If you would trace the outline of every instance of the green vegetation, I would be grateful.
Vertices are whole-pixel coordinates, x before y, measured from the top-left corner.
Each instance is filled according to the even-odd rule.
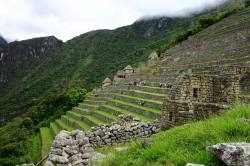
[[[222,116],[211,119],[204,121],[193,123],[171,129],[167,131],[156,134],[153,138],[153,145],[150,145],[143,141],[138,141],[132,144],[128,150],[122,153],[116,153],[113,151],[114,155],[115,156],[102,165],[127,166],[131,165],[135,166],[148,165],[152,166],[153,165],[159,165],[182,166],[189,162],[196,163],[201,163],[207,165],[224,165],[205,150],[207,146],[219,143],[228,142],[233,142],[250,141],[250,126],[241,120],[241,118],[250,118],[250,106],[242,104],[235,104],[231,109]],[[112,147],[109,147],[104,150],[108,152],[112,151]]]
[[[48,144],[44,143],[43,139],[50,131],[46,128],[41,128],[42,138],[38,137],[40,127],[49,127],[50,123],[54,132],[58,133],[61,127],[72,131],[74,127],[69,125],[64,121],[71,120],[67,115],[61,120],[57,120],[56,123],[51,123],[65,114],[65,113],[84,99],[86,92],[98,86],[106,76],[112,78],[118,69],[124,68],[127,64],[132,64],[136,65],[147,60],[149,53],[158,48],[158,52],[162,52],[174,45],[188,38],[189,36],[197,33],[208,26],[220,20],[235,12],[227,12],[223,14],[218,13],[211,19],[204,19],[203,15],[187,18],[180,19],[162,18],[136,22],[132,25],[112,30],[102,30],[90,32],[77,37],[63,44],[51,53],[37,66],[33,66],[33,70],[25,75],[20,82],[18,81],[1,90],[0,99],[0,117],[4,117],[12,120],[0,128],[0,160],[1,166],[14,165],[24,163],[37,162],[40,158],[41,141],[45,146],[42,152],[44,155],[48,149],[51,139],[46,140]],[[143,161],[161,163],[162,159],[161,156],[168,155],[163,152],[160,147],[158,151],[154,150],[142,149],[133,156],[129,156],[128,159],[132,159],[137,156],[138,160],[131,161],[137,164]],[[121,113],[128,113],[147,121],[153,121],[153,118],[145,116],[112,106],[105,107]],[[153,109],[122,101],[115,100],[117,103],[151,112],[160,114],[160,110]],[[163,97],[161,94],[145,92],[137,90],[136,92]],[[87,117],[95,123],[103,122],[92,117]],[[140,160],[140,155],[144,155],[144,152],[148,153],[145,160]],[[156,151],[155,155],[150,158],[151,151]],[[138,146],[145,146],[141,143],[137,144],[134,149]],[[81,126],[88,128],[89,126],[82,123]],[[171,144],[163,143],[164,148]],[[158,136],[159,141],[164,137]],[[123,163],[121,158],[119,162]],[[185,29],[189,29],[186,33]],[[83,90],[85,86],[87,90]],[[21,117],[11,119],[18,116]]]
[[[169,42],[161,47],[157,50],[158,54],[160,54],[164,52],[170,48],[183,41],[188,39],[188,37],[192,36],[200,32],[210,26],[233,14],[234,14],[243,9],[242,7],[233,7],[235,8],[230,8],[224,11],[216,12],[215,14],[199,18],[198,24],[185,31],[179,33]]]
[[[75,88],[71,88],[66,90],[59,89],[57,92],[51,93],[38,105],[30,108],[28,112],[8,123],[4,126],[0,128],[1,135],[0,136],[0,160],[1,166],[10,165],[14,165],[22,163],[38,162],[41,156],[40,152],[41,150],[41,141],[39,135],[39,128],[49,126],[51,122],[58,118],[62,115],[68,110],[75,106],[84,99],[86,92],[85,90]],[[48,135],[48,131],[42,128],[41,131],[44,135]],[[43,154],[48,150],[48,145],[42,150]],[[42,145],[47,144],[43,141],[44,136],[42,139]],[[46,142],[49,144],[51,142]],[[52,139],[49,140],[52,141]]]
[[[40,131],[41,140],[42,144],[41,156],[44,157],[49,153],[50,149],[51,146],[53,142],[53,138],[52,136],[49,128],[41,128]]]
[[[151,122],[155,120],[152,118],[147,117],[140,114],[128,111],[124,109],[119,108],[111,105],[105,105],[104,107],[117,111],[121,113],[122,114],[129,114],[136,117],[140,118],[142,120]]]
[[[249,7],[250,5],[250,0],[245,0],[245,7]]]
[[[135,104],[120,100],[112,100],[113,102],[128,106],[134,107],[140,109],[151,112],[159,114],[161,113],[161,110],[156,109],[142,106]]]

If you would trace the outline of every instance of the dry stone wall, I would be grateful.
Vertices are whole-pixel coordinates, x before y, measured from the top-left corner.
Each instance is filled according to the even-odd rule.
[[[106,125],[97,126],[92,128],[90,132],[86,132],[78,130],[72,132],[62,131],[57,135],[51,149],[51,151],[47,161],[46,162],[46,166],[64,165],[71,166],[79,166],[88,165],[93,162],[96,162],[105,158],[105,156],[99,153],[95,152],[94,147],[101,147],[113,144],[123,143],[131,141],[137,139],[142,138],[146,138],[158,132],[160,127],[159,122],[154,122],[152,123],[140,121],[136,119],[129,115],[119,115],[119,121],[114,123],[110,126]]]
[[[163,129],[167,129],[175,126],[180,125],[191,122],[204,119],[214,115],[218,115],[222,113],[228,106],[238,99],[242,99],[242,95],[250,95],[250,86],[249,82],[250,78],[250,73],[249,75],[250,68],[246,66],[232,66],[216,66],[219,68],[213,67],[206,67],[205,70],[212,71],[208,74],[194,74],[186,72],[182,76],[177,78],[176,84],[165,101],[163,105],[163,111],[161,119],[161,125]],[[210,74],[217,70],[221,70],[219,74]],[[245,97],[244,100],[248,102],[248,98]]]

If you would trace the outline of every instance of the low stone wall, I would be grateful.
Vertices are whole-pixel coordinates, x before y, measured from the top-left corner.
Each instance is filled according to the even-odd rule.
[[[110,145],[115,144],[128,142],[136,139],[149,137],[159,131],[160,127],[159,122],[154,122],[152,123],[140,121],[136,119],[129,115],[120,115],[118,121],[109,125],[111,126],[105,125],[97,126],[91,128],[91,131],[87,132],[82,131],[78,130],[72,132],[62,131],[57,135],[53,144],[51,150],[49,157],[45,164],[46,166],[65,165],[87,165],[98,160],[105,158],[105,156],[101,154],[94,151],[94,147],[101,147]]]
[[[219,115],[225,111],[228,107],[228,105],[217,104],[213,103],[198,103],[194,104],[194,119],[197,120],[203,120],[216,115]]]
[[[159,125],[156,125],[152,123],[139,122],[135,122],[128,126],[122,126],[118,124],[116,124],[110,127],[106,126],[102,126],[96,127],[92,130],[92,132],[86,134],[90,141],[90,144],[101,147],[114,144],[130,142],[130,141],[135,140],[141,138],[146,138],[158,132],[159,130]]]

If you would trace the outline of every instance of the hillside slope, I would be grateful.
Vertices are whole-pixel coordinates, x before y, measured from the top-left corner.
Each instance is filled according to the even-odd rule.
[[[8,119],[15,116],[18,112],[26,110],[27,106],[33,101],[38,101],[44,97],[48,93],[46,92],[53,90],[61,81],[70,80],[70,84],[74,84],[80,80],[82,85],[89,90],[98,85],[105,77],[113,75],[119,68],[123,68],[128,64],[133,64],[145,61],[151,51],[169,40],[177,33],[187,28],[193,23],[192,18],[188,19],[181,19],[161,18],[145,21],[137,22],[130,26],[119,28],[115,30],[100,30],[87,33],[73,39],[65,43],[51,54],[46,56],[46,58],[28,73],[20,76],[21,80],[17,82],[15,81],[4,87],[0,96],[0,116]],[[4,67],[1,71],[6,71],[6,75],[10,75],[8,67]]]
[[[169,116],[167,122],[171,127],[206,118],[224,111],[223,109],[217,109],[217,106],[221,106],[221,108],[225,108],[232,103],[231,98],[237,95],[236,99],[244,99],[244,101],[249,103],[249,74],[250,68],[249,63],[250,45],[248,28],[250,25],[250,7],[225,19],[220,22],[213,25],[172,48],[163,54],[164,58],[152,65],[152,63],[143,70],[136,70],[136,72],[125,76],[119,83],[94,91],[87,96],[85,101],[58,119],[50,125],[50,135],[55,136],[59,131],[63,129],[71,131],[75,129],[87,130],[96,125],[109,123],[116,120],[119,114],[130,114],[145,121],[153,121],[156,119],[163,119],[162,111],[167,101],[175,98],[174,94],[179,94],[178,88],[186,86],[178,83],[179,79],[185,76],[196,76],[195,80],[202,80],[207,77],[214,83],[210,85],[208,92],[210,100],[204,100],[207,98],[206,93],[197,92],[197,97],[193,95],[192,89],[184,89],[184,93],[190,94],[194,97],[187,100],[194,100],[194,104],[208,105],[215,109],[210,112],[210,108],[202,108],[196,112],[187,110],[181,104],[187,101],[179,102],[173,113]],[[225,87],[230,87],[233,83],[233,81],[241,78],[248,78],[243,80],[244,83],[239,82],[237,94],[231,91],[227,95]],[[215,78],[222,78],[222,82],[227,82],[222,86]],[[224,89],[223,94],[220,90],[213,93],[213,89],[218,89]],[[203,90],[202,87],[198,87],[194,82],[193,86]],[[190,117],[190,121],[186,120],[186,117]],[[47,154],[46,149],[42,154]],[[230,78],[228,83],[226,78]],[[44,139],[43,142],[48,142]]]
[[[24,86],[24,77],[31,71],[37,67],[37,65],[41,64],[46,57],[48,53],[52,52],[55,48],[60,46],[63,42],[52,36],[47,37],[43,37],[20,41],[16,41],[6,44],[0,45],[0,75],[0,97],[3,98],[7,97],[12,88],[16,90]],[[19,101],[19,109],[22,109],[23,105],[25,105],[25,101]],[[0,122],[5,121],[5,116],[0,115]],[[15,115],[17,110],[13,109],[11,111],[11,115]],[[8,104],[11,104],[12,100],[8,99]],[[1,113],[8,114],[7,110]],[[1,106],[5,106],[2,103]],[[4,108],[6,107],[2,107],[2,109]]]
[[[49,91],[53,91],[57,86],[63,82],[68,82],[69,85],[79,84],[89,90],[90,90],[99,85],[104,78],[113,76],[118,69],[123,68],[129,64],[137,64],[146,61],[148,56],[152,51],[169,42],[178,34],[196,24],[201,17],[208,15],[212,15],[218,11],[234,7],[239,5],[242,6],[242,0],[237,0],[236,3],[228,3],[220,8],[212,11],[207,11],[203,14],[198,15],[190,18],[169,18],[165,17],[146,20],[138,21],[131,25],[112,30],[100,30],[89,32],[72,39],[64,44],[49,55],[46,55],[42,63],[34,64],[34,68],[28,72],[22,72],[23,68],[18,68],[18,72],[26,74],[19,74],[19,81],[13,81],[3,88],[0,87],[2,92],[0,95],[0,117],[6,120],[10,119],[21,113],[27,111],[28,107],[38,103],[47,95]],[[11,75],[13,70],[13,68],[3,67],[4,75]],[[23,63],[20,61],[19,66]]]
[[[111,158],[100,165],[107,166],[126,166],[128,165],[139,166],[143,165],[148,166],[183,166],[189,163],[205,164],[207,166],[222,166],[226,165],[210,154],[206,151],[206,147],[219,143],[244,142],[250,142],[250,126],[241,119],[243,118],[250,119],[250,109],[248,105],[237,104],[221,117],[211,119],[204,121],[186,125],[158,133],[152,139],[150,144],[149,141],[139,141],[126,146],[130,147],[124,153],[116,152],[113,146],[100,151],[106,154],[113,154]]]

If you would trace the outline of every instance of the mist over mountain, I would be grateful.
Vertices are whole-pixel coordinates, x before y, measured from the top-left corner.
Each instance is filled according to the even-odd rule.
[[[0,34],[0,44],[7,44],[7,42]]]

